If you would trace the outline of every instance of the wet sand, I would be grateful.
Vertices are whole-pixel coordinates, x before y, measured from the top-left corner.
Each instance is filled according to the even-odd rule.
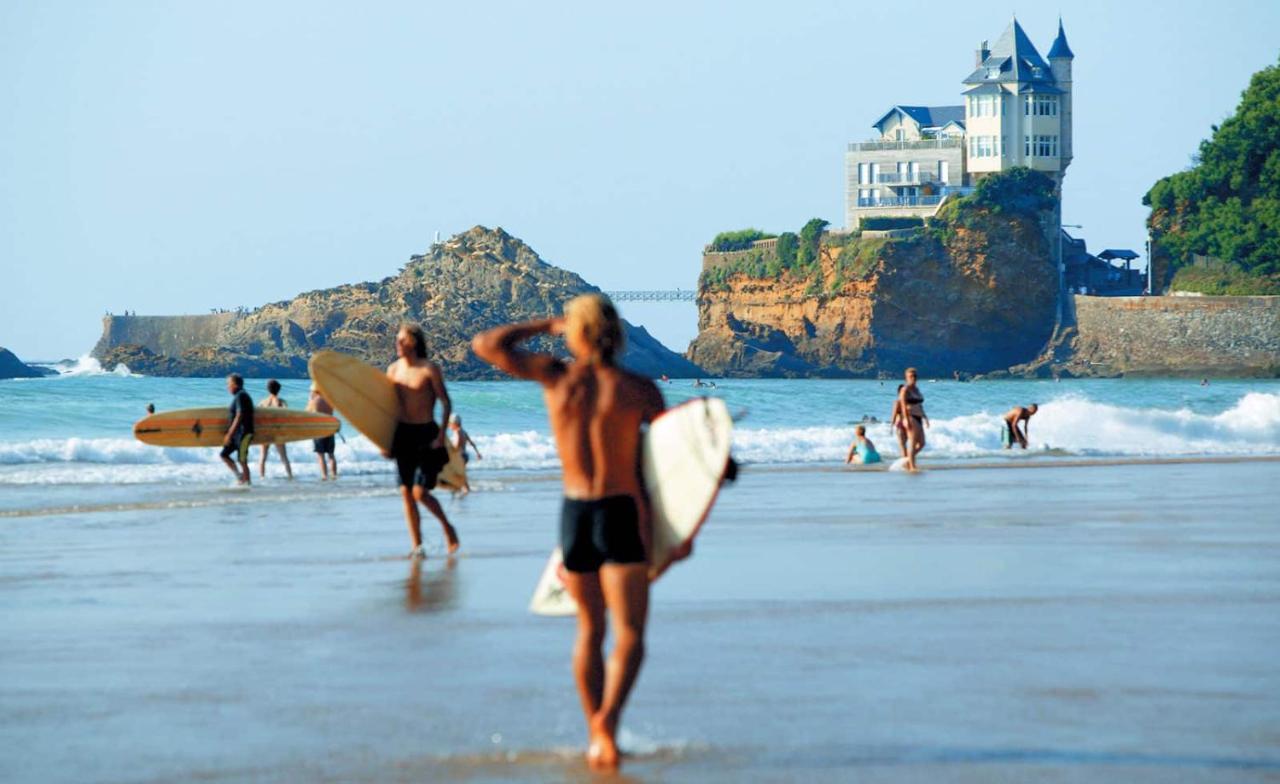
[[[673,569],[655,588],[647,662],[624,720],[625,777],[643,781],[1280,781],[1280,464],[1248,462],[1048,467],[1041,471],[949,470],[914,476],[887,473],[749,470],[723,496],[692,561]],[[580,760],[583,732],[567,664],[573,621],[533,617],[525,607],[553,540],[558,500],[553,482],[525,480],[446,505],[463,535],[462,557],[411,564],[396,497],[382,492],[310,500],[269,486],[205,504],[0,519],[0,780],[33,782],[591,780]]]

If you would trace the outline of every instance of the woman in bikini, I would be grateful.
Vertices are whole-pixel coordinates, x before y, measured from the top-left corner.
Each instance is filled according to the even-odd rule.
[[[899,392],[899,405],[906,410],[907,440],[907,471],[917,471],[916,457],[926,444],[924,429],[930,424],[923,408],[924,397],[917,387],[917,372],[915,368],[908,368],[905,373],[905,383]]]

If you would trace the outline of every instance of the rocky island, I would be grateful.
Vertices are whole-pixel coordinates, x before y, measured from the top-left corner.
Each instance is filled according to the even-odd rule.
[[[12,352],[0,346],[0,379],[27,378],[36,378],[57,375],[56,371],[46,368],[31,366],[24,363]]]
[[[499,378],[495,370],[470,353],[471,336],[500,323],[545,317],[560,312],[568,298],[597,289],[577,275],[544,262],[527,244],[502,230],[479,226],[432,246],[426,254],[413,256],[398,274],[382,280],[308,292],[289,300],[268,304],[246,312],[185,316],[107,316],[102,336],[91,353],[109,371],[121,362],[139,374],[167,376],[220,376],[233,371],[254,377],[306,378],[308,356],[324,348],[353,354],[377,366],[394,360],[393,338],[402,320],[421,322],[427,334],[430,355],[442,363],[451,379]],[[696,365],[665,347],[642,328],[628,323],[624,366],[648,376],[692,377],[702,373]]]

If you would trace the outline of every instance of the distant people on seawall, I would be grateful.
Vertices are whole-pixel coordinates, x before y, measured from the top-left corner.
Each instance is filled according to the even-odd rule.
[[[1002,439],[1004,449],[1011,449],[1013,443],[1019,444],[1021,448],[1025,450],[1028,444],[1027,435],[1029,431],[1029,419],[1038,412],[1038,404],[1033,403],[1028,406],[1016,406],[1004,415],[1005,428]]]

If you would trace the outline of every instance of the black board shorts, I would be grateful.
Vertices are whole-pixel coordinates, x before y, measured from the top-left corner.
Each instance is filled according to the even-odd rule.
[[[332,455],[336,449],[335,436],[331,435],[320,438],[313,439],[313,451],[317,454],[327,454]]]
[[[628,495],[619,495],[593,500],[563,499],[560,534],[564,566],[568,571],[580,573],[598,571],[603,563],[646,563],[646,555],[639,529],[639,513],[634,499]]]
[[[234,453],[237,457],[238,462],[245,463],[247,462],[249,451],[253,438],[253,433],[236,433],[228,443],[224,445],[220,454],[224,458],[230,458]]]
[[[443,445],[433,449],[430,444],[439,436],[439,427],[434,422],[422,423],[401,423],[397,425],[393,438],[392,455],[396,462],[399,485],[409,487],[417,485],[429,490],[435,487],[439,473],[448,462],[448,451]]]

